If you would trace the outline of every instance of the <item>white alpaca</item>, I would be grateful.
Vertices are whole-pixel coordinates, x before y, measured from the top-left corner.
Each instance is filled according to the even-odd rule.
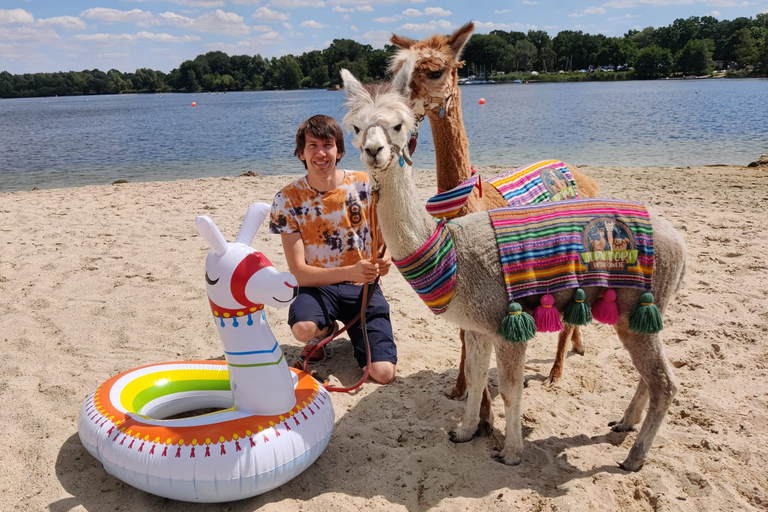
[[[491,351],[496,349],[499,377],[499,390],[504,401],[506,421],[506,438],[504,448],[496,457],[506,465],[520,464],[523,447],[520,403],[522,399],[526,343],[511,343],[496,332],[507,312],[508,296],[494,231],[488,212],[478,212],[454,220],[445,226],[455,246],[456,270],[453,294],[442,316],[466,330],[468,399],[462,422],[449,436],[453,442],[471,441],[478,429],[481,394],[486,384]],[[374,188],[378,190],[377,214],[383,234],[394,260],[406,260],[420,250],[435,233],[437,225],[419,202],[406,147],[409,133],[415,121],[407,99],[411,66],[404,65],[392,82],[378,86],[363,86],[347,70],[341,70],[349,111],[343,118],[348,129],[355,132],[353,145],[361,151],[361,159],[369,169]],[[616,326],[618,335],[641,376],[637,390],[621,420],[611,423],[614,431],[629,431],[639,422],[644,408],[648,405],[647,414],[633,447],[621,467],[634,471],[642,467],[677,389],[677,383],[665,354],[660,334],[642,334],[630,330],[625,311]],[[685,244],[668,222],[651,214],[656,255],[653,283],[656,304],[662,313],[681,283],[685,266]],[[636,304],[642,290],[630,288],[616,289],[619,303]],[[572,290],[554,292],[554,306],[561,312],[572,297]],[[590,304],[605,288],[585,288],[586,299]],[[530,310],[540,297],[530,296],[521,301],[524,309]]]

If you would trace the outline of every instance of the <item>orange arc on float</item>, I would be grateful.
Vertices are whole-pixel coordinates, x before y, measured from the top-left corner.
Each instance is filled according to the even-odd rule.
[[[295,388],[296,404],[291,410],[279,415],[268,416],[250,415],[230,420],[193,426],[180,426],[176,424],[170,426],[151,424],[143,421],[137,411],[141,408],[134,406],[140,394],[149,390],[150,386],[134,386],[134,390],[130,390],[130,382],[119,391],[121,395],[127,392],[133,396],[127,398],[122,396],[120,401],[128,413],[114,405],[110,397],[117,382],[127,374],[161,365],[155,364],[129,370],[113,377],[97,388],[94,393],[93,402],[100,419],[112,422],[125,436],[148,441],[152,439],[167,445],[192,446],[199,444],[216,444],[247,438],[257,432],[263,434],[264,430],[275,427],[290,420],[300,423],[306,419],[305,408],[313,415],[318,407],[331,406],[318,396],[319,384],[314,378],[303,372],[292,369],[298,376],[298,383]],[[216,374],[215,378],[208,378],[210,388],[229,390],[229,379],[226,361],[184,361],[185,365],[202,365],[213,368],[207,371]],[[170,385],[170,389],[188,386],[199,387],[201,378],[193,381],[182,380]],[[173,373],[159,372],[154,378],[155,383],[164,374],[171,379]],[[168,386],[170,382],[165,382],[162,386]]]

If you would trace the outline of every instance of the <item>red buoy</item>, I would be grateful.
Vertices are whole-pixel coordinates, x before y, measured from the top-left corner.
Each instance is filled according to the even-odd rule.
[[[192,107],[196,107],[196,102],[192,102],[191,105]]]
[[[485,102],[484,98],[480,98],[478,103],[481,105],[485,104]]]

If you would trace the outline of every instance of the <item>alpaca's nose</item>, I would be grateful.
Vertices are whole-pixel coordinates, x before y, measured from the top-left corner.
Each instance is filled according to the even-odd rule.
[[[378,146],[376,147],[367,147],[366,146],[365,151],[370,157],[375,158],[379,153],[382,150],[383,146]]]

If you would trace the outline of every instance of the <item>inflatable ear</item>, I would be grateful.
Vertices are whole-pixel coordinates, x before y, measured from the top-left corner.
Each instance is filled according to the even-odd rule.
[[[206,241],[215,253],[219,256],[223,255],[227,251],[228,243],[212,220],[207,216],[197,216],[195,219],[196,228],[200,234]]]
[[[240,230],[235,241],[249,246],[252,241],[259,228],[270,211],[270,205],[263,203],[254,203],[249,207]]]

